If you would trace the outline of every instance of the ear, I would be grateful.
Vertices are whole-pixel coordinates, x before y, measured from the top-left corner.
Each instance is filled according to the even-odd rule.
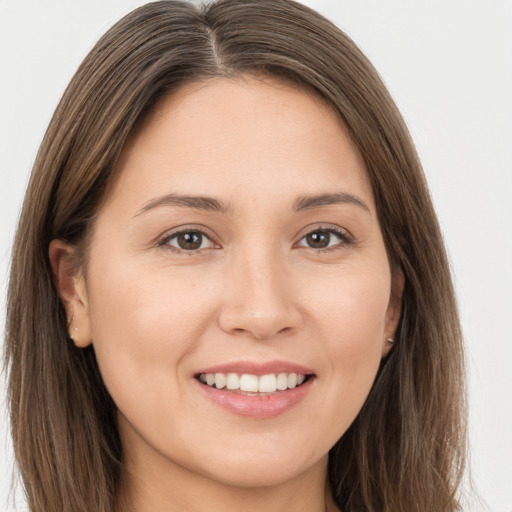
[[[397,268],[392,273],[392,277],[390,298],[387,309],[385,319],[384,339],[382,349],[382,357],[387,356],[392,347],[393,342],[388,340],[394,340],[395,335],[401,315],[402,298],[405,282],[405,278],[401,269]]]
[[[72,246],[61,240],[54,240],[50,243],[49,250],[49,257],[52,269],[55,284],[65,308],[67,314],[69,335],[77,347],[83,348],[92,343],[90,324],[88,302],[85,281],[81,269],[77,270],[73,262],[76,249]]]

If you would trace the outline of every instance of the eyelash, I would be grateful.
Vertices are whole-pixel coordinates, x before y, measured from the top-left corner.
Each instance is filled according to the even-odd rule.
[[[212,239],[212,236],[208,234],[203,230],[199,228],[193,227],[188,228],[184,228],[179,230],[163,236],[158,243],[158,246],[169,250],[174,253],[179,254],[185,254],[189,256],[195,255],[206,249],[186,250],[171,246],[169,243],[172,239],[176,238],[180,235],[190,233],[196,233],[209,240],[212,244],[217,245]]]
[[[337,226],[331,225],[321,225],[323,226],[318,226],[313,229],[308,231],[302,235],[298,243],[294,244],[296,246],[310,234],[321,232],[336,236],[339,240],[339,242],[333,246],[329,246],[324,248],[317,248],[317,249],[310,247],[302,246],[315,252],[316,253],[321,253],[330,252],[346,248],[355,243],[354,238],[345,230]]]
[[[349,246],[354,244],[354,239],[348,232],[336,226],[330,225],[322,225],[308,231],[301,236],[298,242],[294,244],[294,247],[303,247],[311,250],[317,253],[322,253],[335,251]],[[157,245],[177,254],[184,254],[191,256],[198,254],[203,251],[209,249],[195,249],[187,250],[178,248],[170,245],[169,242],[180,235],[190,233],[196,233],[209,240],[211,244],[217,245],[210,235],[200,228],[192,227],[181,229],[170,234],[165,234],[159,241]],[[339,239],[339,242],[333,246],[329,246],[324,248],[316,248],[299,245],[307,236],[319,232],[325,233],[333,235]]]

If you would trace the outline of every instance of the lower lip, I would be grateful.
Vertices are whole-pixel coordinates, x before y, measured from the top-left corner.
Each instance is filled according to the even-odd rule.
[[[194,380],[200,389],[210,400],[236,415],[258,419],[266,419],[275,417],[287,411],[304,399],[311,388],[315,377],[310,377],[301,385],[295,388],[266,395],[250,396],[241,394],[225,389],[217,389],[204,384],[197,380]]]

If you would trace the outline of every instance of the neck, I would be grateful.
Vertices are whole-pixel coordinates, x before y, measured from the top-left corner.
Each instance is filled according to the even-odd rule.
[[[241,487],[218,481],[205,475],[196,474],[180,466],[169,463],[163,472],[161,465],[147,465],[140,467],[126,460],[126,469],[123,474],[115,512],[176,512],[186,510],[190,512],[224,512],[228,510],[244,510],[244,512],[280,512],[291,509],[295,512],[333,512],[338,510],[335,506],[326,487],[327,467],[327,456],[304,472],[289,480],[264,487]],[[157,471],[152,468],[158,467]]]

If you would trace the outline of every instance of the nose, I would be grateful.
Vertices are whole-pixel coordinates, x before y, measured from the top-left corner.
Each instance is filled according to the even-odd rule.
[[[240,255],[237,260],[231,264],[224,283],[222,307],[219,316],[219,324],[222,330],[232,335],[249,336],[259,340],[269,339],[279,335],[289,334],[293,332],[299,327],[301,320],[300,310],[296,301],[294,281],[289,270],[283,262],[268,250],[263,254]]]

